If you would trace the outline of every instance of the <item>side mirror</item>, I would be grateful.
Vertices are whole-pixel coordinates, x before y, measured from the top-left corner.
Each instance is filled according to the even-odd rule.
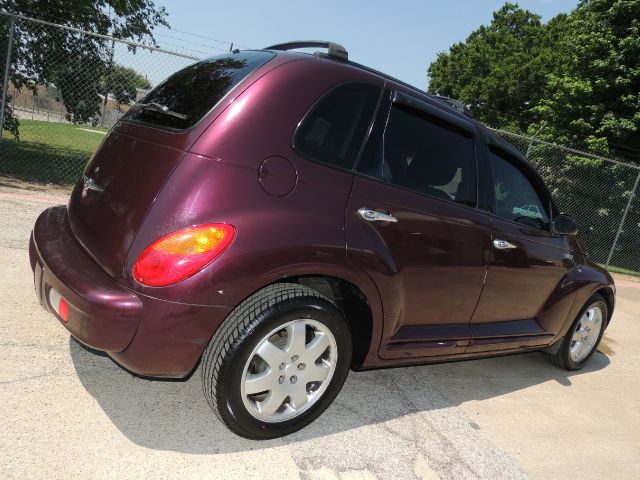
[[[573,217],[567,214],[560,213],[562,214],[557,215],[553,221],[553,228],[554,232],[563,235],[568,235],[577,233],[578,229],[575,221]]]

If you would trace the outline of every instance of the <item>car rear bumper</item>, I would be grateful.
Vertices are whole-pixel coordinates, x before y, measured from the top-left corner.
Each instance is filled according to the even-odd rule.
[[[30,239],[29,252],[36,293],[42,306],[56,317],[74,337],[90,347],[107,352],[117,363],[138,374],[150,376],[184,377],[192,371],[214,332],[230,311],[229,307],[193,305],[166,301],[136,293],[118,283],[100,268],[76,242],[71,231],[65,207],[53,207],[43,212],[36,222]],[[50,301],[60,296],[68,302],[68,316],[65,322]]]

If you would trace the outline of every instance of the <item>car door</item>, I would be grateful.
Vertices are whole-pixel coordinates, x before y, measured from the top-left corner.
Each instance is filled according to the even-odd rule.
[[[398,92],[389,92],[381,108],[366,148],[360,160],[346,212],[347,254],[352,262],[367,272],[377,285],[383,303],[384,323],[380,354],[381,358],[403,358],[451,355],[464,352],[470,338],[469,322],[481,293],[490,241],[490,225],[488,219],[475,209],[477,194],[475,144],[475,125],[469,121],[435,106]]]
[[[499,147],[492,146],[485,151],[487,169],[491,171],[491,184],[488,189],[494,196],[490,207],[492,218],[492,240],[490,260],[484,287],[480,300],[471,321],[472,340],[466,352],[479,352],[545,345],[551,342],[566,320],[573,298],[567,278],[568,273],[575,265],[567,238],[552,232],[550,218],[553,214],[553,207],[540,178],[526,161]]]

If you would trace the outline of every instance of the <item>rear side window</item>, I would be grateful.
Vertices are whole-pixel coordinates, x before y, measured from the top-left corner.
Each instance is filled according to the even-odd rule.
[[[546,205],[550,202],[545,202],[524,173],[511,162],[491,150],[489,154],[493,174],[495,197],[495,214],[503,218],[540,229],[548,229],[549,223],[549,217]]]
[[[320,100],[305,117],[294,134],[294,147],[298,152],[312,160],[349,170],[353,168],[373,117],[381,91],[381,87],[362,83],[347,83],[333,89]]]
[[[186,129],[194,125],[201,119],[238,83],[273,57],[274,53],[258,51],[245,51],[234,54],[230,54],[213,57],[193,64],[173,74],[152,90],[130,110],[124,118],[176,129]],[[148,104],[152,107],[142,107]]]
[[[457,128],[422,112],[400,104],[393,104],[384,136],[382,177],[385,182],[437,198],[469,206],[476,206],[476,170],[475,151],[473,139]]]

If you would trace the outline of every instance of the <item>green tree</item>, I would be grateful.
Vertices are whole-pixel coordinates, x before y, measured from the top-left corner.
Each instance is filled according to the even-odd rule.
[[[137,93],[137,89],[147,90],[151,88],[151,84],[148,79],[133,69],[116,64],[112,68],[108,68],[105,76],[101,79],[100,88],[104,95],[106,93],[104,101],[105,105],[109,93],[114,96],[116,102],[120,105],[130,104],[136,100]]]
[[[640,163],[640,0],[581,0],[572,12],[557,16],[544,25],[537,16],[509,3],[496,12],[490,25],[480,27],[463,42],[453,45],[449,51],[441,53],[429,68],[430,92],[460,99],[469,106],[477,118],[494,127],[532,134],[541,128],[538,138],[599,154],[613,154],[623,159]],[[531,149],[530,159],[541,173],[560,207],[575,214],[597,260],[604,262],[633,188],[636,172],[631,168],[576,154],[571,154],[540,144]],[[640,210],[632,207],[621,235],[621,245],[637,245]],[[622,252],[612,260],[620,266],[637,266],[637,255]]]
[[[86,122],[100,111],[101,79],[105,78],[111,58],[109,41],[100,38],[25,20],[17,19],[11,61],[10,83],[17,89],[25,88],[36,92],[37,85],[54,83],[58,88],[68,113],[68,118],[75,122]],[[152,0],[0,0],[0,11],[13,11],[20,15],[41,19],[71,27],[124,39],[155,45],[153,30],[158,25],[168,26],[165,8],[156,8]],[[0,64],[4,66],[10,19],[7,15],[0,15]],[[19,122],[8,108],[5,112],[5,124],[14,135],[18,135]]]
[[[544,123],[544,133],[546,137],[558,142],[589,150],[595,153],[612,153],[636,162],[640,161],[640,0],[582,0],[574,11],[568,16],[564,26],[564,33],[560,37],[555,49],[565,60],[546,75],[546,94],[531,108],[535,121],[530,130]]]
[[[481,26],[469,35],[466,41],[454,44],[448,52],[441,52],[428,69],[430,93],[451,97],[466,103],[475,117],[492,126],[522,131],[531,120],[530,108],[543,97],[546,74],[557,59],[553,53],[552,36],[541,22],[540,17],[511,3],[507,3],[494,14],[491,24]]]
[[[441,52],[428,69],[430,92],[459,99],[468,105],[475,117],[491,126],[532,134],[542,127],[541,138],[601,154],[612,153],[632,161],[640,162],[640,0],[581,0],[573,12],[556,16],[546,24],[541,23],[540,17],[509,2],[494,14],[492,22],[475,30],[465,41],[453,45],[448,52]]]

